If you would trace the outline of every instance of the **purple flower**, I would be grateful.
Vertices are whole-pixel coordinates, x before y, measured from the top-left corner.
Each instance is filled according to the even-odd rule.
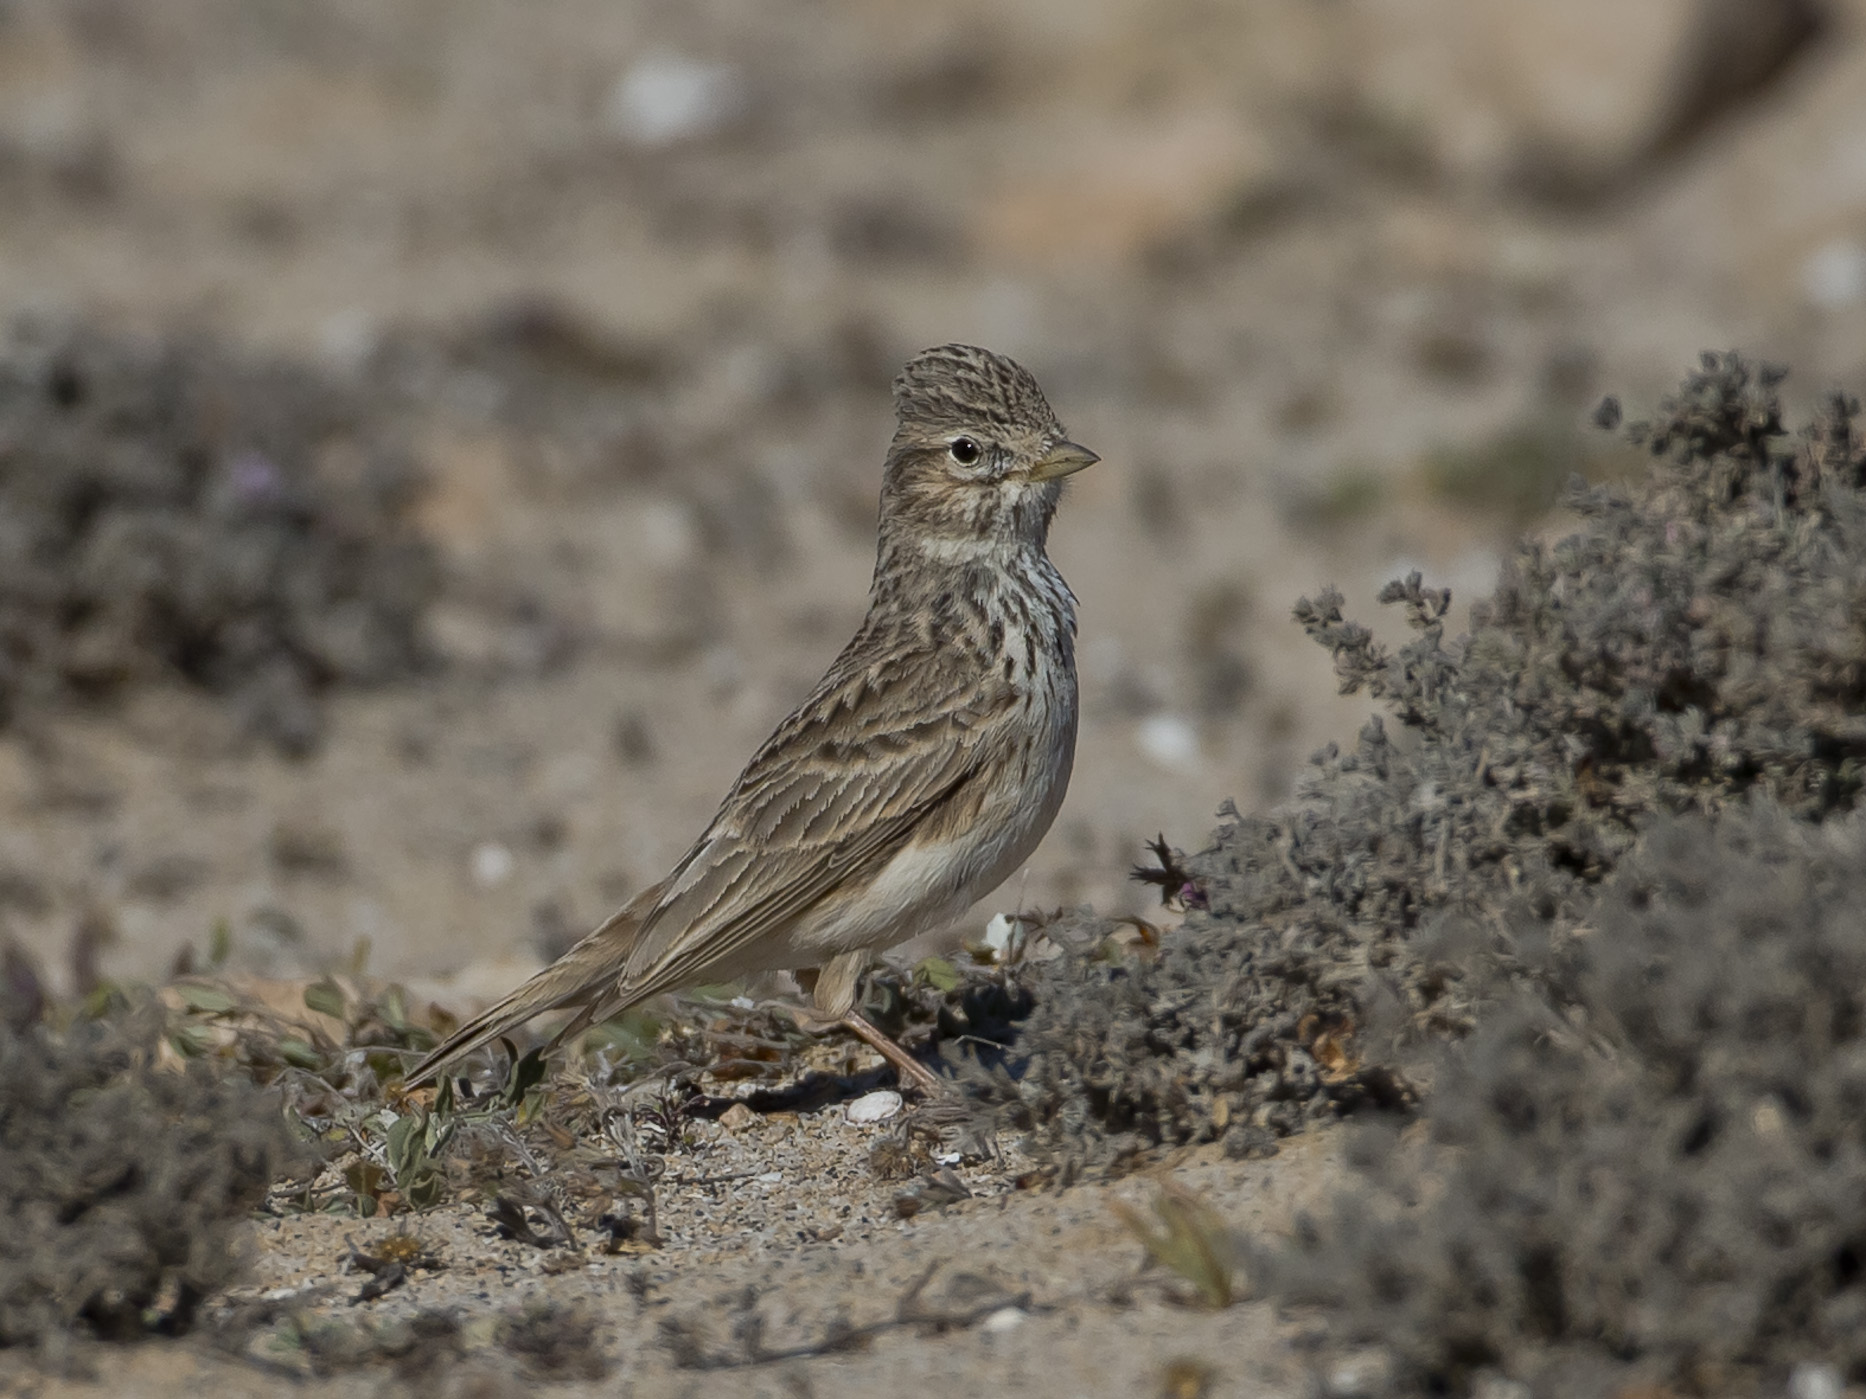
[[[269,458],[259,453],[248,451],[233,456],[226,469],[226,481],[233,499],[239,504],[249,506],[274,504],[284,496],[284,477],[279,467]]]

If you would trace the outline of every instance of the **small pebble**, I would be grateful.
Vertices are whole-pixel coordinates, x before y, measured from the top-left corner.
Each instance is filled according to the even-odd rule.
[[[1390,1366],[1386,1356],[1376,1351],[1370,1351],[1349,1358],[1335,1367],[1324,1382],[1324,1392],[1332,1399],[1358,1399],[1386,1392]],[[1488,1372],[1477,1375],[1472,1392],[1486,1399],[1528,1399],[1528,1390],[1503,1376]]]
[[[758,1120],[758,1115],[743,1102],[738,1102],[733,1104],[723,1112],[718,1120],[721,1126],[730,1131],[739,1132],[752,1125]]]
[[[1026,1319],[1026,1313],[1019,1308],[1012,1306],[1007,1306],[991,1312],[980,1324],[980,1329],[987,1334],[1000,1334],[1011,1331],[1021,1325]]]
[[[1143,754],[1159,766],[1171,770],[1190,770],[1199,763],[1200,753],[1197,731],[1189,720],[1177,715],[1161,713],[1151,716],[1141,723],[1136,733],[1136,741]]]
[[[711,135],[733,122],[746,104],[741,74],[731,65],[658,52],[639,59],[617,79],[605,102],[604,119],[611,131],[639,147],[657,148]]]
[[[887,1120],[900,1112],[903,1105],[903,1099],[900,1093],[890,1090],[878,1090],[867,1094],[849,1103],[845,1111],[846,1120],[853,1125],[867,1125]]]
[[[474,882],[483,888],[492,888],[504,883],[514,873],[515,859],[511,850],[501,843],[489,841],[481,844],[474,849],[471,856],[471,869]]]
[[[1828,1365],[1816,1363],[1803,1363],[1796,1366],[1789,1377],[1788,1388],[1790,1399],[1841,1399],[1845,1386],[1839,1370]]]
[[[998,913],[987,923],[981,944],[993,954],[994,960],[1003,961],[1017,933],[1018,921],[1003,913]]]
[[[1808,300],[1818,308],[1827,311],[1837,311],[1854,305],[1866,298],[1866,247],[1857,242],[1841,239],[1824,244],[1804,261],[1801,272],[1803,288]]]

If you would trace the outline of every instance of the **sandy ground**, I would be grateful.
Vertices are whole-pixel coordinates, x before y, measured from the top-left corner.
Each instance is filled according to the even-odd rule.
[[[1073,431],[1107,458],[1071,490],[1053,550],[1081,599],[1084,726],[1075,782],[1053,836],[989,907],[1144,907],[1123,873],[1156,830],[1196,845],[1224,799],[1257,806],[1286,793],[1311,749],[1358,726],[1361,705],[1329,700],[1326,661],[1285,620],[1294,597],[1333,580],[1364,615],[1379,584],[1414,565],[1468,597],[1483,591],[1514,517],[1481,504],[1515,466],[1497,434],[1578,423],[1608,387],[1638,412],[1707,344],[1791,361],[1803,397],[1866,366],[1856,128],[1864,58],[1842,13],[1781,80],[1611,199],[1556,205],[1515,197],[1498,171],[1557,137],[1605,162],[1655,120],[1633,94],[1662,88],[1689,30],[1626,31],[1608,53],[1515,34],[1499,19],[1400,44],[1379,5],[1183,12],[1107,2],[1006,17],[833,6],[792,27],[741,5],[624,8],[562,0],[519,22],[499,6],[269,10],[192,0],[151,15],[132,5],[14,6],[0,31],[0,140],[19,190],[0,223],[0,307],[158,329],[186,323],[369,374],[384,344],[470,341],[489,322],[542,307],[574,324],[568,368],[607,415],[553,400],[550,374],[513,384],[460,359],[421,380],[410,426],[434,485],[421,510],[455,580],[433,630],[452,667],[420,692],[341,698],[326,750],[296,763],[245,746],[208,705],[157,693],[101,718],[51,718],[0,739],[0,863],[13,874],[8,928],[58,972],[78,914],[102,907],[119,929],[105,973],[148,977],[224,919],[256,969],[311,971],[367,941],[379,973],[444,976],[536,960],[535,942],[590,923],[676,858],[753,746],[809,685],[860,617],[892,369],[924,343],[973,338],[1028,360]],[[681,60],[723,84],[684,140],[644,128],[628,94]],[[1545,75],[1510,95],[1459,78],[1543,42]],[[1561,98],[1578,71],[1604,93],[1583,123]],[[527,606],[553,618],[568,646],[512,623]],[[1556,474],[1605,450],[1587,437],[1557,450]],[[1449,76],[1435,87],[1394,75],[1432,55]],[[1363,78],[1369,110],[1323,118]],[[277,858],[307,840],[329,859]]]
[[[694,1159],[672,1160],[659,1211],[668,1246],[654,1255],[576,1260],[495,1237],[477,1213],[453,1206],[422,1217],[418,1232],[445,1262],[378,1302],[351,1304],[364,1278],[344,1266],[349,1239],[365,1249],[389,1227],[318,1217],[261,1223],[255,1293],[274,1289],[330,1298],[306,1310],[352,1324],[362,1318],[385,1327],[425,1306],[481,1315],[541,1300],[590,1302],[601,1319],[597,1339],[614,1367],[605,1377],[552,1391],[570,1394],[841,1396],[885,1392],[916,1383],[967,1392],[987,1375],[1006,1392],[1042,1396],[1105,1394],[1308,1394],[1317,1378],[1300,1345],[1302,1327],[1250,1302],[1215,1311],[1198,1304],[1184,1281],[1142,1266],[1143,1251],[1109,1206],[1117,1198],[1146,1213],[1157,1186],[1147,1177],[1056,1193],[1018,1193],[998,1170],[964,1171],[974,1197],[906,1221],[895,1218],[892,1187],[871,1178],[861,1160],[879,1127],[853,1128],[837,1110],[765,1120],[738,1139],[727,1132]],[[1267,1162],[1224,1163],[1197,1156],[1164,1168],[1246,1231],[1276,1231],[1339,1177],[1329,1142],[1316,1137]],[[32,1381],[41,1396],[110,1392],[271,1394],[286,1381],[279,1372],[195,1344],[88,1353],[89,1377]],[[294,1392],[337,1395],[395,1392],[426,1381],[442,1394],[527,1392],[523,1370],[482,1335],[466,1336],[463,1355],[422,1376],[396,1375],[387,1363],[293,1384]],[[891,1328],[854,1351],[746,1364],[734,1327],[755,1312],[768,1352],[817,1347],[839,1320],[860,1327],[900,1317],[900,1301],[925,1277],[918,1297],[930,1314],[968,1317],[968,1324]],[[682,1364],[663,1337],[669,1325],[692,1331],[711,1370]],[[303,1356],[265,1333],[251,1353],[286,1370],[303,1370]],[[1208,1389],[1173,1389],[1171,1378],[1207,1375]],[[679,1183],[751,1172],[720,1185]],[[830,1182],[839,1202],[825,1209],[822,1183]]]
[[[74,927],[101,914],[107,976],[155,978],[226,922],[236,969],[291,976],[354,960],[460,1003],[497,993],[675,859],[754,745],[816,677],[860,617],[891,370],[923,344],[975,339],[1028,362],[1072,432],[1106,458],[1065,500],[1052,551],[1081,598],[1085,709],[1076,777],[1055,831],[1024,872],[972,914],[1090,902],[1107,913],[1146,906],[1124,874],[1154,832],[1196,846],[1222,800],[1258,807],[1287,792],[1314,745],[1353,732],[1363,706],[1333,698],[1325,660],[1285,620],[1296,595],[1335,580],[1363,615],[1377,586],[1406,567],[1481,594],[1516,515],[1487,505],[1499,434],[1554,424],[1567,435],[1608,388],[1637,412],[1707,345],[1790,361],[1800,395],[1866,377],[1865,10],[1848,2],[1777,79],[1649,160],[1696,7],[1653,4],[1637,26],[1595,4],[1545,34],[1504,4],[1155,5],[1126,0],[999,6],[500,3],[89,3],[0,10],[0,311],[89,316],[154,333],[185,324],[364,375],[390,345],[469,345],[497,317],[543,306],[576,326],[566,377],[597,390],[554,407],[456,354],[407,413],[433,484],[421,512],[450,570],[434,633],[450,665],[422,688],[338,697],[323,751],[297,762],[250,743],[210,700],[157,688],[103,713],[40,715],[0,736],[0,888],[7,928],[67,987]],[[377,1306],[481,1305],[538,1289],[598,1297],[618,1373],[589,1392],[837,1394],[908,1379],[1029,1394],[1173,1393],[1165,1367],[1182,1355],[1215,1370],[1210,1393],[1307,1393],[1299,1350],[1260,1306],[1209,1314],[1119,1290],[1140,1256],[1105,1201],[1146,1195],[1145,1182],[1030,1195],[996,1172],[972,1200],[902,1224],[834,1109],[754,1129],[777,1182],[757,1182],[758,1224],[708,1225],[746,1186],[671,1192],[663,1251],[553,1275],[459,1209],[424,1220],[451,1264]],[[653,1337],[660,1314],[704,1315],[752,1284],[774,1342],[886,1314],[933,1262],[1031,1295],[1019,1318],[938,1335],[891,1331],[862,1353],[717,1375],[677,1370]],[[1323,1141],[1261,1163],[1172,1166],[1246,1230],[1275,1227],[1331,1178]],[[273,1393],[279,1378],[186,1346],[98,1354],[96,1385],[145,1393]],[[380,1228],[323,1219],[261,1226],[260,1285],[334,1282],[343,1234]],[[1529,197],[1512,179],[1552,157],[1603,174],[1589,198]],[[322,1384],[347,1394],[400,1383],[369,1371]],[[791,1227],[829,1212],[844,1232],[812,1243]],[[1447,488],[1443,461],[1462,451],[1481,467]],[[47,1396],[85,1385],[12,1378]]]

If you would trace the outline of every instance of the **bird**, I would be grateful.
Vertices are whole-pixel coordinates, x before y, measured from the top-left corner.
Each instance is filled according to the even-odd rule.
[[[875,566],[864,621],[807,698],[782,720],[735,780],[711,822],[667,876],[646,888],[551,964],[450,1035],[404,1076],[410,1090],[434,1078],[443,1066],[550,1010],[576,1011],[549,1048],[655,994],[789,970],[813,1003],[807,1019],[817,1028],[845,1027],[883,1054],[904,1082],[937,1094],[943,1082],[857,1011],[861,980],[879,951],[945,925],[1002,882],[1035,850],[1060,808],[1073,766],[1078,719],[1075,598],[1046,551],[1064,479],[1101,459],[1069,438],[1032,375],[1011,358],[974,346],[947,343],[915,355],[892,383],[897,424],[882,470]]]

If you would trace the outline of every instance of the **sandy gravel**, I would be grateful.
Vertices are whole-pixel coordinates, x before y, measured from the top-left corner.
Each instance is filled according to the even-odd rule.
[[[335,1396],[415,1391],[449,1395],[526,1393],[537,1383],[495,1342],[488,1316],[539,1303],[587,1304],[595,1343],[611,1369],[601,1380],[564,1381],[562,1394],[857,1396],[930,1386],[933,1393],[968,1393],[987,1375],[1011,1393],[1045,1396],[1184,1394],[1293,1396],[1311,1391],[1301,1327],[1248,1300],[1216,1313],[1197,1304],[1184,1281],[1143,1265],[1144,1251],[1110,1206],[1121,1199],[1145,1213],[1162,1180],[1198,1193],[1243,1231],[1273,1235],[1341,1178],[1337,1146],[1328,1132],[1290,1143],[1272,1160],[1231,1163],[1204,1149],[1115,1185],[1083,1184],[1061,1191],[1017,1188],[1018,1159],[955,1168],[971,1197],[900,1219],[894,1202],[903,1185],[876,1179],[866,1162],[871,1145],[893,1125],[850,1126],[842,1102],[806,1114],[773,1114],[737,1131],[708,1125],[698,1150],[671,1158],[657,1194],[662,1246],[611,1257],[502,1240],[478,1208],[457,1204],[418,1217],[411,1229],[443,1262],[372,1303],[353,1301],[366,1278],[346,1263],[352,1243],[366,1252],[403,1225],[314,1215],[260,1221],[253,1283],[228,1297],[229,1311],[265,1298],[306,1325],[390,1326],[433,1308],[463,1319],[462,1353],[426,1356],[414,1374],[382,1358],[343,1374],[290,1380],[292,1392]],[[278,1321],[251,1337],[247,1362],[227,1358],[202,1337],[176,1346],[83,1351],[84,1377],[51,1378],[15,1365],[0,1381],[45,1397],[108,1393],[261,1395],[276,1393],[307,1364]],[[864,1327],[897,1319],[910,1296],[931,1316],[963,1319],[963,1325],[909,1324],[883,1329],[854,1350],[745,1364],[745,1318],[757,1316],[766,1352],[819,1348],[837,1325]],[[682,1365],[668,1328],[688,1334],[711,1369]],[[1170,1387],[1193,1375],[1210,1375],[1208,1389]]]

